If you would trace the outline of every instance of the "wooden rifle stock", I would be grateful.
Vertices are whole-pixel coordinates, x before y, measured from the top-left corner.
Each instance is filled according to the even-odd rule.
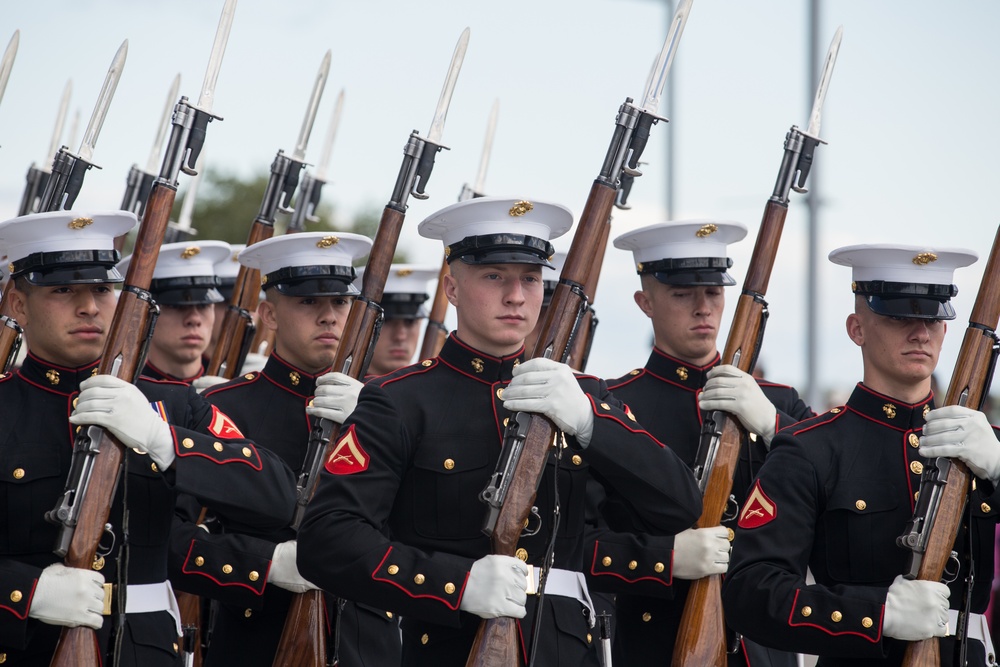
[[[105,429],[87,427],[80,437],[98,437],[98,449],[85,495],[80,500],[80,512],[64,561],[66,566],[90,570],[110,512],[124,457],[124,446]],[[150,304],[128,289],[122,289],[99,367],[100,374],[114,374],[131,382],[139,372],[143,343],[147,333]],[[125,280],[125,286],[148,290],[176,192],[174,186],[158,181],[152,191]],[[83,626],[63,629],[51,662],[51,667],[77,667],[81,665],[100,665],[102,658],[94,630]]]
[[[545,356],[562,362],[571,351],[581,302],[579,293],[588,282],[600,241],[607,238],[606,230],[617,192],[616,188],[600,181],[595,181],[582,214],[558,284],[547,311],[532,357]],[[525,442],[491,538],[492,553],[514,557],[518,540],[532,507],[553,441],[558,432],[553,423],[542,415],[532,414]],[[483,619],[480,625],[465,667],[518,667],[521,663],[516,619],[511,618]]]
[[[766,305],[763,301],[775,259],[787,211],[787,204],[773,199],[768,200],[724,352],[721,361],[725,364],[733,364],[745,372],[751,372],[755,363],[766,317]],[[721,598],[721,575],[713,575],[691,582],[676,639],[672,663],[673,667],[706,667],[713,664],[722,667],[726,664],[726,633]],[[703,486],[703,511],[696,525],[700,528],[720,526],[728,503],[745,431],[736,419],[723,412],[714,412],[714,424],[719,442],[713,466],[702,474],[708,474],[707,482]]]
[[[994,368],[995,331],[1000,317],[1000,229],[998,229],[991,252],[943,405],[964,405],[978,410],[988,392]],[[929,531],[926,549],[922,556],[917,573],[918,580],[939,582],[942,578],[960,528],[972,477],[969,467],[957,459],[950,459],[950,465],[937,510],[924,530]],[[936,667],[941,664],[938,638],[909,643],[902,662],[903,667]]]
[[[597,321],[593,309],[588,309],[581,324],[568,362],[573,369],[584,373],[596,329]],[[590,299],[590,306],[592,307],[595,299],[601,270],[610,234],[611,226],[610,221],[603,228],[595,250],[596,254],[589,272],[588,280],[584,287],[584,292]]]
[[[377,338],[377,330],[381,323],[381,308],[377,305],[381,299],[405,215],[404,211],[388,204],[384,209],[363,276],[361,293],[352,303],[333,365],[334,369],[360,380],[364,377],[370,358],[370,352]],[[324,597],[322,591],[310,591],[294,595],[285,623],[273,664],[277,667],[292,665],[299,667],[325,667],[327,656]],[[324,462],[330,457],[340,432],[340,426],[333,423],[330,438],[317,452]],[[318,475],[308,480],[307,488],[300,490],[306,502],[313,496],[318,481]],[[307,461],[303,469],[317,468]]]
[[[427,320],[419,357],[421,360],[437,357],[447,338],[448,331],[445,325],[445,319],[449,304],[444,287],[444,277],[450,274],[449,266],[446,258],[444,258],[440,269],[435,293]]]
[[[206,374],[232,378],[240,372],[242,352],[248,329],[253,323],[241,313],[253,314],[257,308],[261,286],[261,279],[259,270],[249,268],[241,264],[234,286],[229,306],[225,314],[218,339],[209,363],[206,368]],[[259,218],[253,222],[246,244],[248,246],[272,237],[274,229],[273,224]]]

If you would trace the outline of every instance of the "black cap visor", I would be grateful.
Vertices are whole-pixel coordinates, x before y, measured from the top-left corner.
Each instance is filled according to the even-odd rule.
[[[219,303],[225,300],[217,288],[219,280],[216,276],[179,276],[170,278],[152,279],[149,290],[159,304],[178,306]]]
[[[424,293],[393,293],[384,295],[380,304],[384,311],[385,319],[419,319],[428,317],[422,306],[430,297]]]
[[[905,296],[865,295],[865,300],[870,310],[880,315],[898,318],[914,319],[947,320],[955,319],[956,313],[950,301],[913,295]]]
[[[120,260],[120,254],[114,250],[78,250],[36,253],[12,263],[11,276],[16,279],[22,277],[30,284],[39,286],[81,284],[122,283],[124,278],[114,265]]]
[[[726,272],[732,265],[732,259],[724,257],[695,257],[691,258],[670,258],[640,263],[636,269],[640,275],[651,274],[661,283],[674,286],[733,286],[737,282]]]

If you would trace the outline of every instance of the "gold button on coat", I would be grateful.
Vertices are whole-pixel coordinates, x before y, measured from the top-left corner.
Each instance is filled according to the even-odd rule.
[[[636,569],[638,565],[637,561],[633,560],[628,563],[628,569],[630,570],[634,570]]]
[[[449,458],[443,462],[443,466],[446,470],[450,470],[454,469],[455,465],[455,463],[453,459]]]
[[[248,608],[247,608],[244,613],[245,618],[250,618],[252,615],[252,610]]]
[[[607,403],[601,403],[601,408],[605,410],[610,410],[610,405]]]
[[[194,447],[194,441],[190,438],[184,438],[181,443],[184,448],[190,449]]]
[[[650,613],[646,612],[642,614],[642,619],[645,623],[650,621],[652,617]]]
[[[233,568],[232,566],[228,564],[224,564],[222,568],[222,572],[225,574],[229,574],[233,572]]]
[[[431,366],[433,362],[432,361],[428,359],[421,362],[422,367],[427,367]]]
[[[856,501],[855,505],[858,510],[865,510],[867,506],[866,502],[862,499],[860,499]]]
[[[843,617],[842,613],[838,611],[834,611],[831,615],[831,620],[836,623],[841,621]]]
[[[657,573],[662,573],[665,569],[664,563],[658,562],[654,564],[654,571]]]
[[[812,614],[812,610],[810,606],[804,606],[801,610],[800,614],[804,617],[808,617]]]
[[[589,645],[592,641],[592,634],[590,633],[589,632],[586,636],[586,640]]]
[[[25,470],[22,468],[16,468],[13,472],[13,477],[16,479],[21,479],[23,478],[25,474]]]
[[[204,565],[205,559],[201,556],[197,556],[194,561],[196,566],[200,566],[199,567]]]
[[[154,472],[158,472],[158,467],[155,462],[150,464],[151,470]]]
[[[919,461],[912,461],[910,465],[910,469],[913,473],[918,475],[922,473],[923,469],[923,464]]]
[[[7,657],[6,653],[0,653],[0,664],[6,663]]]
[[[249,580],[252,581],[257,581],[259,578],[259,573],[256,571],[251,571],[248,576]]]
[[[981,509],[983,513],[989,513],[991,510],[991,506],[985,502],[981,504]]]
[[[224,446],[219,442],[214,442],[213,447],[217,452],[221,452],[224,450]]]
[[[908,442],[911,447],[915,448],[919,448],[919,437],[914,433],[910,433],[908,437]]]
[[[251,373],[249,373],[242,376],[247,380],[252,380],[254,377],[255,376]]]
[[[392,619],[393,617],[393,613],[390,611],[386,611],[385,614],[387,618]]]
[[[95,555],[94,560],[91,566],[93,570],[98,571],[102,570],[106,562],[104,557]]]
[[[429,641],[429,635],[427,634],[423,634],[420,639],[421,643],[422,644],[426,645]]]
[[[418,585],[422,585],[425,581],[425,576],[421,574],[418,573],[413,579],[414,583]]]
[[[252,450],[248,447],[243,447],[242,450],[243,455],[248,458],[252,456]]]
[[[523,548],[518,548],[515,553],[515,557],[524,562],[526,562],[528,558],[528,552]]]
[[[871,628],[873,624],[873,620],[869,617],[864,617],[862,620],[862,626],[865,628]]]
[[[602,562],[603,566],[607,567],[611,565],[612,564],[612,560],[610,557],[606,556],[602,559]]]
[[[573,455],[571,459],[572,463],[575,465],[579,466],[582,462],[582,458],[578,455]]]
[[[398,573],[399,569],[397,565],[393,564],[394,565],[390,565],[387,569],[387,572],[391,575],[395,575]]]
[[[11,592],[9,597],[12,602],[16,603],[20,602],[23,596],[20,590],[15,590]]]
[[[444,589],[447,594],[452,594],[455,592],[456,588],[454,584],[449,582],[445,585]]]
[[[504,389],[505,388],[501,387],[496,390],[496,395],[498,399],[502,400],[503,398]]]

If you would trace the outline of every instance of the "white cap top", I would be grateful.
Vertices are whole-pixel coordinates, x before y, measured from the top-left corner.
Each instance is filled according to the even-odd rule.
[[[975,251],[958,248],[942,248],[889,244],[865,244],[848,246],[833,250],[829,255],[830,261],[836,264],[852,267],[852,280],[857,282],[880,281],[903,283],[941,285],[952,285],[955,269],[973,264],[979,258]]]
[[[230,256],[230,245],[222,241],[210,240],[172,243],[161,246],[152,279],[158,280],[181,277],[215,276],[215,264]],[[122,274],[126,273],[131,259],[131,255],[118,262],[117,268]]]
[[[0,223],[0,245],[7,254],[9,263],[14,263],[36,253],[50,253],[83,250],[114,250],[113,238],[125,234],[136,225],[137,219],[133,212],[115,211],[95,213],[75,211],[53,211],[16,217]]]
[[[215,275],[224,280],[236,278],[240,267],[240,263],[238,257],[239,253],[247,246],[244,244],[230,245],[230,252],[228,256],[221,259],[214,266]]]
[[[443,240],[449,261],[459,257],[470,263],[490,263],[523,262],[545,264],[552,251],[550,240],[563,235],[572,227],[573,219],[570,209],[557,204],[509,198],[483,197],[455,203],[433,214],[418,225],[418,233],[423,237]],[[468,244],[460,242],[483,237]]]
[[[288,234],[264,240],[247,247],[239,255],[239,262],[247,267],[260,270],[264,276],[283,268],[319,266],[334,266],[351,267],[355,259],[362,257],[371,251],[372,240],[362,235],[350,233],[303,232],[303,233]]]
[[[435,279],[439,272],[440,268],[426,265],[404,264],[392,264],[384,288],[384,294],[428,294],[428,283]],[[364,267],[357,269],[357,277],[353,284],[360,290],[364,271]]]
[[[647,226],[621,235],[614,239],[614,247],[632,251],[636,265],[666,259],[703,258],[727,258],[727,245],[741,240],[747,235],[747,227],[742,223],[734,221],[724,221],[704,219],[665,222]]]

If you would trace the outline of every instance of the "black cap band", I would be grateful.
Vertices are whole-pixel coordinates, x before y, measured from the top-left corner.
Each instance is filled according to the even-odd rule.
[[[448,263],[457,258],[468,264],[486,264],[521,263],[536,264],[551,267],[549,260],[554,254],[554,248],[548,241],[532,236],[517,234],[502,233],[467,237],[446,247],[445,251]]]
[[[726,271],[733,263],[729,257],[693,257],[691,258],[668,258],[646,262],[642,262],[637,265],[637,271],[639,275],[652,274],[661,283],[669,285],[682,286],[731,286],[737,283]]]
[[[422,293],[386,293],[380,302],[386,319],[415,319],[427,317],[421,306],[429,299],[429,295]]]
[[[878,280],[876,281],[855,281],[852,285],[853,293],[863,295],[878,295],[890,297],[905,297],[916,296],[947,300],[957,295],[958,291],[957,286],[937,284],[892,282]]]
[[[157,302],[163,305],[190,305],[220,303],[224,298],[217,288],[220,280],[214,276],[180,276],[151,280],[150,291]]]
[[[310,266],[284,267],[263,277],[262,286],[264,290],[275,288],[279,293],[290,296],[315,296],[356,295],[360,293],[352,284],[357,275],[354,267],[338,265],[313,265]]]
[[[117,250],[95,250],[89,249],[34,253],[12,263],[9,268],[12,278],[24,277],[30,284],[41,285],[121,283],[124,279],[114,266],[122,257]]]
[[[891,281],[855,281],[852,285],[853,292],[864,297],[869,309],[878,314],[891,317],[903,318],[952,320],[957,316],[949,300],[959,292],[956,285],[892,282]]]

